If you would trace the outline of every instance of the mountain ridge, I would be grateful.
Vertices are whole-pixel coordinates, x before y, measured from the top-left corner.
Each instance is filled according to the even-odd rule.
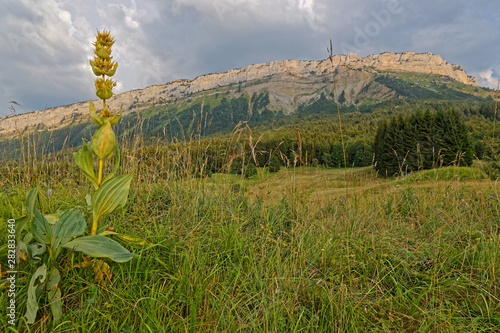
[[[461,83],[478,87],[477,79],[466,74],[461,65],[450,64],[437,54],[408,52],[400,53],[385,52],[377,55],[371,55],[363,58],[354,53],[346,55],[335,55],[329,59],[319,60],[279,60],[266,63],[248,65],[244,68],[232,69],[224,72],[201,75],[191,80],[181,79],[121,93],[114,96],[108,101],[108,106],[116,112],[122,104],[125,114],[144,109],[156,102],[175,103],[178,99],[209,90],[218,91],[234,85],[244,85],[243,92],[251,95],[263,90],[269,91],[270,109],[274,111],[281,111],[285,114],[293,113],[299,106],[312,98],[318,91],[329,90],[337,101],[342,94],[346,104],[360,104],[364,99],[375,98],[381,100],[400,98],[397,93],[375,80],[374,75],[387,71],[428,74],[445,76]],[[56,129],[68,125],[70,121],[83,122],[88,112],[88,103],[86,101],[27,113],[0,118],[0,134],[4,137],[12,137],[17,129],[24,130],[41,126],[46,129]],[[101,107],[98,99],[95,106]]]

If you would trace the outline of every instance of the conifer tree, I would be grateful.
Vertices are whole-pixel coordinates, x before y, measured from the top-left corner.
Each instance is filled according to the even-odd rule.
[[[417,112],[405,117],[400,114],[392,117],[389,122],[383,122],[378,128],[373,146],[377,171],[382,175],[390,176],[416,170],[449,165],[471,165],[473,160],[472,146],[467,127],[464,123],[460,112],[452,109],[447,111],[440,109],[433,113],[429,111]]]

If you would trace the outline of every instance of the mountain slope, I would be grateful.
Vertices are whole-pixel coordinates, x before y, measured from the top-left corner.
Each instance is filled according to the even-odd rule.
[[[119,124],[120,131],[126,131],[137,124],[137,115],[149,123],[146,135],[162,135],[169,138],[185,136],[197,129],[198,134],[207,135],[231,129],[240,122],[245,121],[256,124],[298,113],[309,114],[336,111],[336,103],[341,104],[344,111],[355,110],[368,110],[373,106],[385,101],[407,99],[481,101],[491,98],[491,92],[478,87],[476,79],[467,75],[460,66],[447,63],[439,55],[407,53],[385,53],[362,58],[354,54],[333,56],[331,60],[313,61],[291,60],[252,65],[242,69],[236,69],[221,73],[203,75],[192,80],[177,80],[123,93],[112,97],[107,104],[116,111],[122,104],[125,116]],[[50,137],[55,146],[61,146],[65,140],[67,146],[80,145],[82,136],[88,137],[92,128],[88,120],[88,101],[20,115],[4,117],[0,121],[0,130],[4,151],[9,140],[15,137],[15,129],[29,133],[35,131]]]

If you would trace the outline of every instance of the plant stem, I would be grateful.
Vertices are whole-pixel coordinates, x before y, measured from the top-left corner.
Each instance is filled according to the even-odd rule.
[[[99,161],[99,165],[98,182],[98,187],[100,187],[102,182],[102,178],[103,164],[103,159],[100,159]]]
[[[98,223],[97,224],[98,220],[99,219],[94,219],[92,225],[91,231],[91,235],[96,235]]]

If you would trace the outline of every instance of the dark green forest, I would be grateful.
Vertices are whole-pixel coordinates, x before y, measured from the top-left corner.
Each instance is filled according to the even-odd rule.
[[[390,176],[443,166],[453,165],[460,166],[471,166],[474,157],[468,129],[464,123],[462,114],[455,109],[444,110],[438,109],[435,113],[429,110],[416,112],[404,116],[400,114],[392,116],[389,121],[384,120],[378,128],[373,145],[375,168],[382,175]]]

